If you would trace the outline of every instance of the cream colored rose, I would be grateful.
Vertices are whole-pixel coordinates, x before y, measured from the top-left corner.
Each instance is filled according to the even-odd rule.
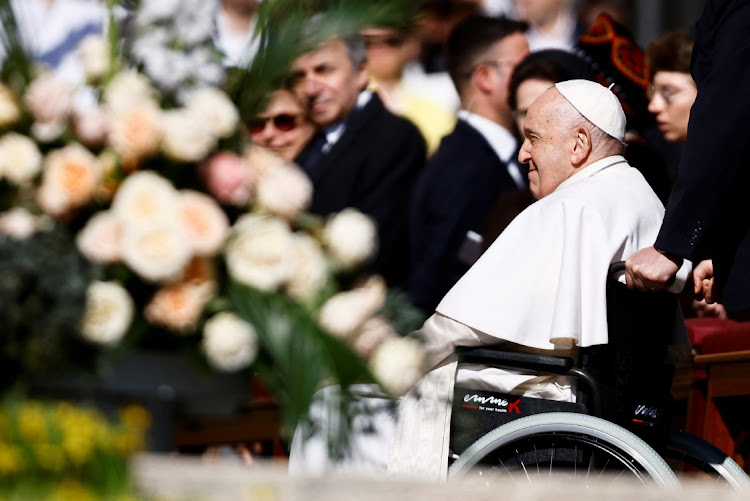
[[[386,391],[395,396],[400,396],[406,393],[423,375],[425,371],[425,358],[423,346],[418,340],[407,337],[394,337],[386,340],[376,348],[369,362],[371,370]]]
[[[73,121],[73,130],[80,141],[88,146],[100,146],[105,143],[108,137],[110,124],[110,116],[103,108],[95,106],[75,115]]]
[[[265,171],[257,182],[256,200],[259,206],[274,214],[289,220],[293,219],[307,208],[311,202],[313,189],[311,181],[301,169],[292,164],[280,164]]]
[[[87,82],[95,82],[102,78],[109,69],[109,53],[110,49],[108,41],[103,37],[99,35],[88,35],[78,45],[77,50],[84,74]]]
[[[162,140],[164,123],[162,113],[158,106],[149,101],[141,101],[128,108],[110,115],[110,122],[109,143],[114,151],[122,156],[126,162],[137,162],[142,159],[150,157],[158,151]]]
[[[166,221],[157,221],[151,224],[135,225],[126,225],[123,232],[122,253],[123,260],[130,268],[147,281],[160,283],[171,282],[180,278],[185,267],[192,257],[192,249],[181,225]]]
[[[229,275],[238,282],[265,291],[274,291],[284,284],[290,277],[293,270],[294,258],[294,248],[292,234],[287,224],[283,221],[275,218],[249,215],[244,215],[236,222],[233,230],[234,234],[230,239],[226,249],[226,259]]]
[[[160,288],[154,295],[144,309],[144,316],[150,323],[163,326],[178,333],[189,334],[193,332],[207,302],[216,295],[218,286],[211,271],[203,277],[197,277],[194,273],[186,272],[180,282]],[[205,259],[202,264],[191,265],[190,268],[210,267],[210,263]]]
[[[223,312],[217,314],[208,320],[204,326],[202,346],[208,360],[212,366],[221,371],[233,372],[249,367],[256,358],[258,347],[257,334],[253,326],[236,315],[229,312]]]
[[[327,222],[324,229],[324,240],[332,256],[339,266],[345,269],[351,269],[363,263],[375,255],[378,246],[377,229],[373,220],[356,209],[347,208],[331,217]]]
[[[38,141],[42,143],[50,143],[58,139],[64,131],[67,123],[62,121],[42,122],[37,121],[32,124],[30,129],[31,135]]]
[[[162,151],[171,159],[181,162],[197,162],[207,157],[217,144],[215,136],[211,132],[210,126],[197,114],[185,109],[164,112],[164,134],[161,145]]]
[[[128,293],[122,286],[115,282],[93,281],[87,291],[87,298],[86,311],[82,322],[81,331],[82,336],[90,342],[101,345],[110,346],[117,344],[125,334],[130,326],[134,310],[134,304]]]
[[[112,211],[102,211],[97,213],[89,219],[84,227],[78,234],[76,238],[77,249],[90,261],[100,263],[111,263],[120,262],[122,255],[122,225],[118,217]]]
[[[25,208],[15,207],[7,211],[0,213],[0,233],[4,234],[18,240],[23,240],[34,234],[37,230],[39,225],[38,218],[33,215]]]
[[[234,133],[239,123],[239,113],[233,103],[225,93],[214,87],[206,87],[196,91],[190,95],[185,106],[190,112],[195,114],[211,128],[211,132],[215,137],[222,138],[228,137]]]
[[[341,338],[350,338],[363,326],[366,321],[382,308],[385,301],[386,287],[382,277],[372,277],[362,286],[352,290],[339,293],[330,298],[319,311],[318,318],[322,327],[335,336]]]
[[[363,358],[368,359],[377,347],[387,340],[398,336],[398,334],[392,325],[384,318],[380,316],[376,316],[368,319],[359,330],[352,344],[355,351]]]
[[[101,168],[97,157],[85,148],[75,142],[60,149],[51,151],[47,156],[44,162],[44,166],[42,184],[37,194],[37,200],[44,211],[53,216],[60,216],[72,209],[80,207],[88,203],[92,198],[101,177]]]
[[[256,144],[251,144],[246,147],[243,153],[243,157],[252,171],[254,179],[257,179],[271,169],[284,164],[284,162],[280,157],[269,150]]]
[[[222,247],[227,237],[229,230],[229,221],[225,213],[212,197],[200,192],[189,190],[181,190],[178,195],[178,212],[194,252],[197,256],[210,256],[216,254]]]
[[[30,83],[24,96],[24,100],[30,112],[36,121],[43,123],[59,123],[65,121],[72,110],[74,90],[69,84],[58,77],[53,73],[44,73]]]
[[[7,128],[17,123],[21,117],[21,113],[14,95],[12,91],[6,86],[0,83],[0,129]]]
[[[168,180],[153,171],[138,171],[126,178],[119,188],[113,200],[112,211],[127,225],[142,225],[149,224],[155,221],[164,221],[173,224],[178,220],[178,192]]]
[[[42,156],[34,141],[23,135],[11,132],[4,135],[0,139],[0,178],[4,177],[13,183],[20,186],[27,185],[38,175],[41,169]]]
[[[155,105],[154,98],[155,92],[147,77],[135,71],[124,71],[116,74],[104,91],[103,100],[108,110],[115,114],[127,111],[132,108],[145,104]]]
[[[328,276],[327,266],[324,253],[318,242],[308,234],[295,233],[293,243],[293,270],[286,286],[287,293],[294,299],[303,303],[314,299],[326,283]]]

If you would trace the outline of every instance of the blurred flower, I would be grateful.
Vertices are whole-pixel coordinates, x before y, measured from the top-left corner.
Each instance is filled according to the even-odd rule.
[[[243,157],[251,169],[256,178],[262,176],[270,170],[284,163],[282,159],[267,149],[253,143],[243,151]]]
[[[21,113],[13,93],[7,86],[0,82],[0,129],[9,127],[18,122],[21,116]]]
[[[21,240],[27,238],[37,231],[40,223],[38,218],[33,215],[26,209],[19,207],[15,207],[7,211],[0,213],[0,232],[13,238]]]
[[[168,20],[176,15],[181,6],[180,0],[144,0],[141,5],[138,11],[136,20],[139,25],[146,26],[158,21]]]
[[[99,35],[87,35],[79,44],[77,49],[85,77],[87,82],[95,82],[102,78],[109,69],[109,52],[110,48],[106,39]]]
[[[161,110],[152,101],[140,101],[127,108],[114,112],[111,116],[109,142],[115,152],[119,154],[128,162],[135,162],[150,157],[158,151],[164,131],[165,124]]]
[[[108,137],[110,123],[109,116],[104,109],[98,106],[94,106],[74,115],[73,124],[73,128],[76,135],[85,145],[95,147],[103,145]]]
[[[41,169],[42,156],[38,148],[34,142],[26,136],[14,132],[10,132],[0,137],[0,180],[4,177],[13,183],[20,186],[27,185],[38,175]]]
[[[133,316],[134,304],[129,294],[120,284],[113,282],[94,281],[90,285],[87,292],[87,300],[86,311],[81,328],[81,333],[84,338],[93,343],[108,346],[117,344],[124,335],[129,327]]]
[[[386,340],[376,348],[370,360],[370,366],[376,377],[388,392],[395,396],[400,396],[406,393],[424,374],[424,352],[421,342],[415,339],[407,337],[394,337]]]
[[[385,284],[381,277],[373,276],[365,284],[355,289],[336,294],[323,305],[319,313],[320,324],[332,334],[340,338],[349,338],[359,330],[368,319],[381,309],[385,301],[386,291]]]
[[[235,132],[239,121],[239,114],[237,109],[226,94],[217,88],[211,87],[206,87],[195,91],[191,94],[186,103],[186,108],[199,117],[210,127],[213,135],[218,138],[224,138],[229,136]]]
[[[223,371],[236,371],[250,366],[257,354],[257,335],[253,326],[231,312],[223,312],[215,315],[205,323],[203,334],[203,348],[210,363],[216,368]]]
[[[202,164],[201,170],[207,190],[221,203],[240,207],[247,206],[252,197],[255,178],[250,168],[240,156],[229,152],[222,152],[212,156]]]
[[[177,283],[165,286],[156,291],[154,295],[144,309],[144,316],[150,323],[166,327],[176,332],[187,334],[193,332],[206,304],[217,292],[216,282],[212,280],[199,281],[193,280],[184,280]]]
[[[229,228],[229,220],[224,212],[213,198],[203,193],[190,190],[181,190],[178,196],[178,212],[194,254],[200,256],[210,256],[216,254],[222,247],[228,234]]]
[[[24,100],[35,121],[43,123],[61,123],[65,121],[72,110],[73,98],[73,88],[53,73],[43,73],[31,82],[25,93]]]
[[[76,243],[79,250],[90,261],[98,263],[112,263],[120,261],[122,257],[122,225],[118,217],[111,211],[101,211],[91,217],[76,238]]]
[[[314,299],[324,286],[328,278],[328,272],[324,253],[319,243],[312,236],[302,233],[295,233],[293,237],[293,270],[286,286],[287,293],[293,298],[303,303]]]
[[[133,70],[127,70],[116,74],[112,80],[104,90],[103,97],[103,101],[110,112],[117,114],[128,110],[145,102],[156,105],[156,101],[154,99],[155,91],[151,85],[149,79],[143,75]]]
[[[281,164],[266,170],[259,178],[257,188],[257,202],[259,206],[274,214],[289,220],[293,219],[308,207],[312,199],[312,184],[308,176],[299,168],[292,164]]]
[[[350,269],[361,264],[373,256],[377,250],[377,229],[372,219],[355,209],[349,208],[336,214],[327,221],[324,231],[324,239],[336,262],[344,269]]]
[[[162,140],[162,149],[167,156],[173,160],[184,162],[198,162],[207,156],[216,145],[216,140],[204,118],[188,109],[181,109],[165,112],[163,116],[164,132]]]
[[[123,261],[135,272],[141,277],[149,282],[162,283],[170,282],[179,279],[182,271],[188,263],[192,255],[192,248],[182,226],[166,220],[158,220],[150,224],[132,225],[126,225],[123,232],[122,249]]]
[[[368,319],[360,329],[352,343],[354,350],[365,359],[369,358],[377,347],[387,340],[399,336],[391,323],[381,316],[376,316]]]
[[[44,211],[53,216],[60,216],[71,210],[87,204],[92,198],[97,185],[100,179],[101,169],[97,158],[87,149],[76,143],[71,143],[64,147],[50,152],[45,159],[43,177],[37,200]]]
[[[214,32],[214,22],[217,5],[213,2],[206,2],[203,0],[184,0],[182,5],[174,17],[174,25],[177,37],[180,41],[189,46],[195,45],[204,42],[210,38]]]
[[[165,220],[172,223],[177,219],[177,206],[178,192],[167,179],[152,171],[139,171],[126,178],[115,195],[112,205],[112,210],[125,225],[138,225],[149,224],[159,220]]]
[[[244,215],[236,222],[233,229],[234,235],[230,240],[226,249],[226,259],[229,275],[235,280],[243,284],[251,286],[263,291],[272,291],[276,290],[289,279],[293,270],[294,251],[292,234],[285,222],[276,218],[253,215]]]

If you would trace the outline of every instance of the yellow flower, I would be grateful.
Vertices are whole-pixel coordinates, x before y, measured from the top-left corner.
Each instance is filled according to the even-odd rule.
[[[66,454],[75,465],[82,465],[91,457],[94,445],[91,435],[89,432],[81,430],[76,430],[70,433],[66,433],[63,439],[62,446]]]
[[[92,494],[87,488],[75,480],[71,479],[65,479],[60,483],[53,499],[56,501],[93,501],[98,498]]]
[[[12,445],[0,442],[0,472],[3,476],[17,474],[23,469],[23,459],[18,448]]]
[[[144,442],[142,434],[133,432],[127,431],[122,433],[117,434],[115,438],[115,447],[118,454],[123,455],[130,455],[144,449]]]
[[[19,432],[24,439],[31,442],[44,442],[47,438],[47,423],[43,408],[38,402],[29,402],[22,405],[19,410],[17,417]]]
[[[65,467],[65,455],[63,450],[59,445],[45,444],[40,444],[34,447],[34,452],[38,463],[41,468],[53,472],[61,472]]]
[[[121,410],[121,419],[124,425],[141,431],[146,431],[151,425],[151,414],[142,406],[133,404],[125,407]]]

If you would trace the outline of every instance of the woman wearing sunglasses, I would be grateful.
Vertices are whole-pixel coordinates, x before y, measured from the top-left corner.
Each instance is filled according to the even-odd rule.
[[[292,162],[311,139],[315,132],[315,127],[308,119],[302,105],[291,91],[284,89],[274,91],[266,108],[248,123],[248,128],[253,142],[270,150],[287,162]]]

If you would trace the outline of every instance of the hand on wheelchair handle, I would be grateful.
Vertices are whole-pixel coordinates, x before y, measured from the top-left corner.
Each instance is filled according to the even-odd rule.
[[[643,291],[660,291],[668,289],[674,282],[683,258],[663,253],[653,247],[648,247],[633,254],[625,263],[625,274],[627,286]]]

